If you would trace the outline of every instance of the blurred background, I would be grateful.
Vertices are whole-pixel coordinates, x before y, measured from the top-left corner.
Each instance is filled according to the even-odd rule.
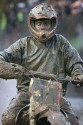
[[[44,1],[51,3],[58,12],[58,25],[56,33],[62,34],[64,36],[68,39],[73,46],[77,49],[79,53],[83,60],[83,57],[83,16],[83,0],[0,0],[0,51],[2,51],[12,44],[13,43],[20,38],[30,35],[27,24],[27,17],[30,10],[36,5],[42,2],[46,2]],[[69,86],[68,84],[68,89],[66,95],[67,99],[70,101],[75,112],[77,113],[79,120],[80,125],[83,125],[83,87],[81,88],[76,88],[74,85],[70,84]],[[16,80],[6,80],[0,79],[0,120],[1,118],[2,112],[6,109],[12,97],[13,98],[16,94]],[[0,125],[2,125],[1,123],[1,119],[0,121]]]

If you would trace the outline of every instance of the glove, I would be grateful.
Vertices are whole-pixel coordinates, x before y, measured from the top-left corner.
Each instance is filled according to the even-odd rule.
[[[76,75],[78,76],[74,76],[73,79],[78,81],[76,84],[77,89],[78,88],[83,86],[83,75]]]
[[[75,79],[78,80],[83,83],[83,75],[79,75],[75,76]]]

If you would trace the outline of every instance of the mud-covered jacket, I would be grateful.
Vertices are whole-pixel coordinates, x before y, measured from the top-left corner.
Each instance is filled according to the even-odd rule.
[[[10,62],[13,63],[19,64],[24,67],[28,70],[31,70],[43,72],[54,74],[58,74],[62,76],[68,75],[73,76],[80,74],[83,74],[83,66],[82,68],[83,62],[75,48],[71,46],[71,45],[66,38],[61,35],[57,34],[52,37],[52,38],[45,42],[42,42],[42,43],[35,40],[31,37],[28,37],[22,38],[17,41],[13,44],[7,49],[0,53],[0,59],[10,63]],[[27,89],[28,83],[28,79],[25,77],[21,78],[19,78],[17,84],[18,90],[24,88],[24,85]]]

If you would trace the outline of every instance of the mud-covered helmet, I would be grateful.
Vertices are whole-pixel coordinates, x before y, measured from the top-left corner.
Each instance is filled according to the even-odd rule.
[[[40,41],[45,41],[49,39],[53,36],[55,31],[56,31],[57,23],[57,13],[53,7],[51,7],[53,6],[46,3],[41,3],[43,4],[40,4],[33,8],[30,12],[28,16],[28,25],[30,33],[34,36],[33,37]],[[34,21],[37,20],[42,19],[46,18],[44,19],[50,19],[51,21],[51,26],[50,30],[45,33],[45,34],[40,32],[35,29]]]

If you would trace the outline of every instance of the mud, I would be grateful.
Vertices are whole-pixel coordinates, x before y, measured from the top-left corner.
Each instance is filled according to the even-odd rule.
[[[4,113],[4,111],[7,107],[10,101],[16,94],[16,80],[4,80],[0,79],[0,125],[2,125],[1,122],[1,117],[3,111]],[[73,108],[79,119],[79,121],[80,125],[83,125],[83,87],[81,88],[77,88],[73,85],[71,83],[68,87],[68,89],[66,95],[67,99],[71,102]]]

